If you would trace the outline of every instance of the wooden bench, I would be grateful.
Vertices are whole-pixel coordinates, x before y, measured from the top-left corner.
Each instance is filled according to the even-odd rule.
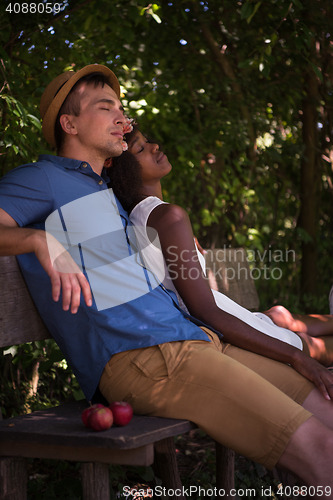
[[[109,431],[97,433],[85,428],[81,421],[81,413],[88,404],[84,401],[69,403],[49,409],[0,421],[0,500],[27,500],[27,476],[25,458],[45,458],[81,462],[83,496],[83,500],[105,500],[110,498],[109,479],[109,464],[146,465],[154,464],[156,473],[167,489],[181,488],[174,445],[174,436],[187,432],[196,427],[192,422],[181,420],[139,416],[134,416],[130,424],[123,428],[112,427]],[[32,301],[20,271],[15,257],[0,257],[0,347],[51,338]],[[228,491],[234,487],[234,452],[217,443],[216,450],[217,488]],[[214,254],[210,252],[207,263],[212,279],[216,270],[214,266]]]

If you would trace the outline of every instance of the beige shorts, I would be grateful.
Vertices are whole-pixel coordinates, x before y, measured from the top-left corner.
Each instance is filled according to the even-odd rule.
[[[149,415],[190,420],[195,423],[215,440],[270,469],[274,467],[296,429],[312,415],[300,406],[313,388],[313,384],[287,365],[221,342],[214,333],[204,329],[212,341],[186,341],[172,342],[151,347],[122,352],[113,356],[104,369],[99,386],[102,393],[109,402],[120,400],[129,401],[136,414]]]

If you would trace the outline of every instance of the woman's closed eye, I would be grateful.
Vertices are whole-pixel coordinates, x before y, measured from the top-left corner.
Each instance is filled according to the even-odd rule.
[[[130,152],[135,155],[138,154],[139,154],[144,151],[145,146],[148,142],[147,140],[145,143],[139,144],[137,142],[133,148],[132,147]]]

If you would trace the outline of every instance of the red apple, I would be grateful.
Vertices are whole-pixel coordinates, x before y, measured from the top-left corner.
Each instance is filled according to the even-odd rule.
[[[90,414],[88,418],[88,424],[90,428],[96,431],[101,431],[109,429],[113,423],[113,415],[111,410],[106,407],[101,408],[97,408],[93,410]]]
[[[124,426],[128,424],[131,420],[133,415],[133,410],[130,404],[126,402],[113,402],[109,407],[113,414],[114,422],[114,424],[120,426]]]
[[[85,409],[82,413],[81,417],[83,422],[86,427],[89,427],[88,422],[88,418],[90,414],[94,409],[98,408],[102,408],[105,406],[101,404],[95,404]]]

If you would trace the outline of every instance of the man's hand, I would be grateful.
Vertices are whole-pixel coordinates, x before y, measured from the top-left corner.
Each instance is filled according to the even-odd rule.
[[[333,400],[333,376],[332,372],[316,361],[301,351],[294,356],[293,362],[291,363],[292,367],[302,375],[313,382],[316,386],[325,399],[329,400]]]
[[[62,292],[62,304],[65,311],[70,310],[74,314],[76,313],[80,304],[80,296],[82,292],[85,302],[88,306],[92,306],[92,296],[90,286],[86,278],[70,255],[58,241],[51,235],[42,231],[38,231],[35,235],[34,251],[40,263],[51,279],[52,292],[52,296],[55,301],[59,300],[61,290]]]
[[[57,240],[44,231],[35,229],[25,228],[20,228],[16,222],[10,215],[0,208],[0,255],[17,255],[31,252],[35,253],[40,263],[51,279],[52,292],[52,296],[55,301],[59,300],[60,292],[62,289],[63,299],[63,310],[70,310],[74,314],[76,313],[80,304],[80,298],[81,290],[87,306],[91,306],[92,302],[92,296],[90,286],[84,275],[71,257]]]

